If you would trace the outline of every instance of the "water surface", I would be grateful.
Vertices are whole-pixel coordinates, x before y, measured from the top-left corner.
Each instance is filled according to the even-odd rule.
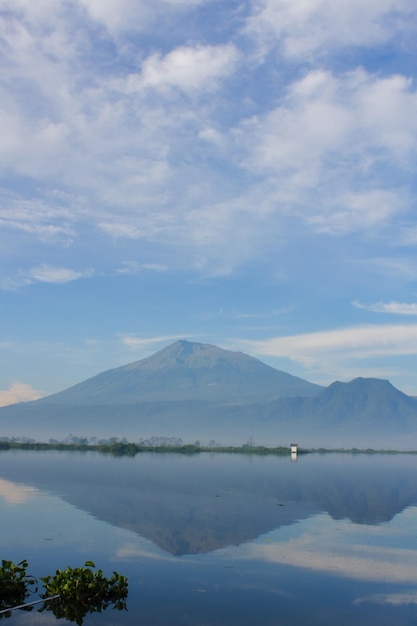
[[[32,574],[45,575],[70,565],[76,568],[90,558],[110,576],[114,569],[129,577],[128,613],[110,611],[86,617],[85,624],[195,625],[244,625],[367,624],[412,624],[417,623],[417,455],[305,455],[295,463],[284,457],[262,457],[204,453],[195,455],[144,453],[132,458],[114,458],[96,453],[4,451],[0,452],[0,534],[1,558],[29,561]],[[16,613],[6,624],[56,624],[52,615],[33,611],[29,614]]]

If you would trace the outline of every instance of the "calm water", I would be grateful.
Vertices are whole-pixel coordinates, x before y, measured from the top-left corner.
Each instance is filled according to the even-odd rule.
[[[409,625],[417,623],[417,455],[306,455],[294,463],[287,458],[200,454],[192,457],[172,454],[142,454],[132,458],[112,458],[93,453],[2,451],[0,455],[0,558],[29,561],[31,573],[39,576],[54,573],[56,568],[83,565],[86,559],[92,559],[109,576],[114,569],[129,577],[128,612],[107,611],[86,617],[84,624],[197,626],[272,625]],[[17,613],[4,624],[57,624],[52,614]]]

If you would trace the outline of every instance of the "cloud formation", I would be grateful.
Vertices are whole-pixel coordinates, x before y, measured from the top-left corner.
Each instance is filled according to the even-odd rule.
[[[16,275],[3,278],[0,282],[0,290],[14,290],[20,287],[36,283],[63,284],[83,278],[91,278],[95,273],[94,269],[89,269],[82,271],[77,271],[70,268],[50,266],[46,264],[42,264],[31,268],[27,272],[19,271]]]
[[[412,303],[416,277],[415,175],[417,155],[417,94],[415,70],[417,15],[414,0],[337,0],[249,0],[241,4],[196,0],[75,0],[69,3],[52,0],[3,0],[0,15],[0,131],[0,289],[11,320],[15,319],[19,296],[29,312],[41,293],[46,313],[56,286],[63,301],[60,320],[65,320],[64,294],[85,298],[85,277],[99,303],[88,319],[102,320],[87,331],[85,317],[74,320],[81,332],[101,333],[108,345],[118,336],[132,337],[131,347],[154,337],[178,337],[178,318],[189,336],[208,336],[224,346],[241,333],[247,346],[267,355],[279,354],[316,371],[350,371],[372,358],[410,357],[416,354],[412,328],[379,330],[363,326],[370,312],[414,315]],[[204,311],[241,311],[293,311],[270,328],[227,324],[230,316],[217,316],[215,328],[204,327]],[[177,319],[160,306],[163,301],[178,303]],[[174,290],[181,284],[185,304],[181,310]],[[391,372],[395,367],[374,362],[370,368]],[[149,329],[149,337],[134,334],[137,327]],[[147,293],[138,303],[137,284]],[[310,320],[310,303],[316,302],[315,317]],[[146,306],[158,292],[156,306]],[[410,330],[409,343],[402,337]]]
[[[252,4],[252,15],[248,18],[246,27],[249,33],[256,38],[259,44],[269,48],[278,47],[288,59],[311,59],[326,56],[346,48],[364,47],[369,48],[386,43],[401,35],[405,35],[416,30],[411,20],[416,12],[414,3],[410,0],[368,0],[365,4],[359,0],[340,0],[336,3],[329,4],[324,0],[254,0]]]
[[[355,307],[377,313],[387,313],[397,315],[417,315],[417,303],[404,303],[392,301],[387,303],[382,302],[378,302],[373,304],[366,305],[359,302],[352,302]]]
[[[382,357],[390,355],[410,355],[417,354],[417,324],[404,324],[402,325],[368,325],[287,336],[277,337],[267,340],[246,342],[249,347],[258,354],[279,357],[285,357],[308,366],[318,363],[322,360],[331,358],[339,361],[348,358],[363,359],[376,356]]]
[[[222,254],[226,265],[233,268],[252,253],[257,240],[267,239],[275,220],[296,215],[314,230],[329,235],[384,227],[394,218],[411,209],[407,191],[406,163],[417,146],[416,91],[411,79],[402,74],[381,75],[356,66],[341,73],[330,67],[311,67],[300,76],[297,72],[269,96],[262,87],[262,108],[244,92],[247,79],[242,72],[248,34],[259,49],[264,41],[280,43],[278,54],[298,58],[327,48],[330,54],[341,47],[383,45],[411,28],[412,2],[388,0],[369,3],[365,9],[357,2],[338,2],[337,10],[322,2],[256,1],[232,40],[219,43],[192,42],[146,51],[120,39],[122,31],[140,32],[164,11],[177,16],[197,10],[201,1],[156,2],[154,7],[125,0],[121,3],[80,0],[70,8],[45,0],[35,8],[25,0],[16,3],[6,2],[0,31],[4,44],[4,77],[0,89],[3,134],[0,150],[0,174],[9,171],[29,182],[19,198],[17,188],[7,190],[15,195],[11,209],[4,199],[2,224],[40,239],[70,243],[77,239],[84,241],[86,227],[118,239],[143,239],[188,247],[193,257],[197,241],[208,261],[216,264]],[[214,164],[226,158],[242,188],[238,191]],[[229,225],[239,212],[239,228],[227,250],[223,245]],[[266,61],[246,59],[246,70],[253,78]],[[206,246],[200,239],[203,232],[213,233]],[[244,199],[263,196],[263,206]],[[193,199],[197,182],[199,209]],[[117,50],[113,60],[105,46]],[[205,265],[195,261],[195,269]]]
[[[46,395],[42,392],[33,388],[29,385],[22,383],[13,383],[8,390],[0,390],[0,406],[4,406],[20,402],[25,402],[38,399]]]
[[[188,335],[170,335],[157,337],[147,338],[142,338],[135,336],[130,336],[129,335],[121,337],[122,344],[130,349],[136,351],[149,350],[149,354],[153,350],[159,349],[159,344],[165,344],[167,341],[174,342],[181,339],[185,339]]]
[[[127,80],[126,89],[130,93],[137,90],[148,88],[165,91],[175,87],[185,93],[206,92],[217,88],[219,80],[233,73],[238,57],[238,52],[232,44],[217,46],[204,46],[198,45],[194,47],[186,46],[179,47],[163,57],[159,53],[154,53],[143,61],[140,75],[129,75]]]

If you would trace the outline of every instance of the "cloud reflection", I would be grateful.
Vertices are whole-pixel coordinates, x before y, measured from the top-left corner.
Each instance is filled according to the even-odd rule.
[[[376,537],[384,537],[384,543],[389,541],[391,531],[389,526],[382,526],[379,530],[374,527],[368,533],[361,528],[359,532],[355,532],[356,525],[342,521],[336,524],[326,515],[318,515],[315,519],[299,524],[301,535],[284,541],[278,539],[270,541],[267,536],[265,543],[245,544],[234,557],[238,559],[253,559],[323,572],[358,580],[378,582],[417,584],[417,549],[410,548],[391,547],[387,545],[371,545],[372,542],[376,543]],[[384,596],[385,602],[393,603],[398,596]],[[413,595],[406,598],[414,598],[412,603],[417,602],[417,597]]]
[[[130,544],[126,544],[118,549],[115,556],[119,559],[130,559],[143,558],[158,561],[162,561],[171,562],[175,560],[180,561],[180,560],[167,553],[156,551],[156,550],[152,543],[148,548],[140,546],[134,543]]]
[[[417,604],[417,590],[406,593],[390,594],[377,594],[367,597],[356,599],[353,604],[360,605],[366,603],[373,603],[383,605],[390,605],[397,606],[404,605]]]
[[[10,504],[23,504],[39,493],[39,492],[36,488],[24,485],[20,485],[4,479],[0,479],[0,496],[3,497],[6,502]]]
[[[35,624],[38,626],[51,626],[57,624],[57,620],[53,615],[46,613],[40,614],[38,610],[31,613],[26,611],[20,612],[15,611],[13,617],[13,625],[31,626],[31,624]],[[69,622],[61,622],[64,624],[69,624]]]

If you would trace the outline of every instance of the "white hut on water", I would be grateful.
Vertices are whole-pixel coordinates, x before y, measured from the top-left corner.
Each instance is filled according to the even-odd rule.
[[[298,444],[296,443],[291,443],[290,446],[291,456],[291,460],[295,460],[297,459],[298,451]]]

